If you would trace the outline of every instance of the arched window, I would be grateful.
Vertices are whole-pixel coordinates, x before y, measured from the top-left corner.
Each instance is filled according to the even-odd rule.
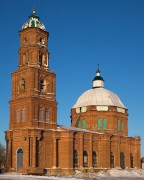
[[[22,110],[22,122],[25,122],[26,120],[26,111],[24,107]]]
[[[107,119],[105,117],[103,120],[103,130],[107,130]]]
[[[22,57],[22,65],[25,65],[26,63],[26,54],[23,54]]]
[[[18,109],[17,112],[17,122],[20,122],[20,109]]]
[[[92,164],[95,169],[97,166],[97,155],[95,151],[94,151],[92,155]]]
[[[49,122],[49,109],[47,107],[45,110],[45,122]]]
[[[38,121],[41,122],[42,122],[42,109],[43,108],[39,107],[38,112]]]
[[[113,152],[110,152],[110,167],[113,168],[114,168],[114,156]]]
[[[40,92],[44,92],[44,88],[45,84],[44,86],[44,80],[40,80]]]
[[[39,36],[38,39],[39,43],[42,43],[42,37]]]
[[[130,157],[130,167],[133,168],[133,154],[131,152]]]
[[[25,81],[26,80],[22,79],[20,81],[20,87],[21,91],[25,91]]]
[[[102,119],[98,118],[98,130],[101,130],[102,126],[101,124],[101,120]]]
[[[125,169],[125,159],[124,152],[121,152],[120,155],[120,167],[123,169]]]
[[[23,167],[23,150],[21,148],[17,150],[17,171],[21,168]]]
[[[78,167],[78,154],[77,150],[74,150],[73,159],[73,164],[74,168],[77,167]]]
[[[42,65],[46,64],[45,63],[45,56],[46,55],[42,54]]]
[[[83,167],[88,167],[88,155],[86,151],[84,151],[83,154]]]

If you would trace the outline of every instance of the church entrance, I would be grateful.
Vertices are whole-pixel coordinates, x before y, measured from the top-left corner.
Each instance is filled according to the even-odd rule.
[[[21,168],[23,167],[23,150],[21,148],[17,150],[17,171]]]

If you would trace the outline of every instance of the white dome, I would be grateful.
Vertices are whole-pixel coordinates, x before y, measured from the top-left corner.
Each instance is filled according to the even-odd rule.
[[[73,107],[74,108],[88,106],[93,105],[110,106],[114,106],[127,109],[126,108],[121,101],[118,96],[114,93],[106,89],[102,88],[95,88],[88,90],[81,95],[78,99],[76,103]]]

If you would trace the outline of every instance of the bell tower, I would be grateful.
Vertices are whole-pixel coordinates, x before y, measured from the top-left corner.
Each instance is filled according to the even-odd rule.
[[[55,73],[50,71],[49,64],[48,38],[49,34],[46,30],[44,25],[40,22],[35,10],[34,8],[32,13],[29,17],[29,21],[24,24],[19,32],[20,40],[20,47],[18,53],[18,67],[17,71],[12,73],[12,96],[9,102],[10,106],[10,118],[9,129],[5,133],[5,137],[7,145],[7,157],[8,171],[15,171],[25,173],[31,173],[38,170],[34,170],[39,166],[39,157],[41,153],[39,150],[40,145],[46,133],[54,131],[57,127],[57,112],[56,89],[56,77]],[[51,140],[50,136],[47,140]]]
[[[57,106],[55,90],[55,81],[56,77],[55,73],[50,71],[49,66],[49,53],[47,43],[48,45],[48,38],[49,34],[46,30],[44,25],[39,21],[39,19],[34,8],[30,17],[29,15],[29,21],[25,23],[19,33],[20,39],[20,48],[18,54],[19,55],[18,70],[12,73],[12,98],[9,102],[10,106],[10,129],[25,128],[23,127],[32,128],[56,128],[57,122]]]

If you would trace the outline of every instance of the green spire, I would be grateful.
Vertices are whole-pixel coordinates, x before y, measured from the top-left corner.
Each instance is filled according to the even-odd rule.
[[[29,17],[29,19],[34,18],[38,19],[39,21],[39,17],[36,13],[36,9],[34,8],[32,13]]]

